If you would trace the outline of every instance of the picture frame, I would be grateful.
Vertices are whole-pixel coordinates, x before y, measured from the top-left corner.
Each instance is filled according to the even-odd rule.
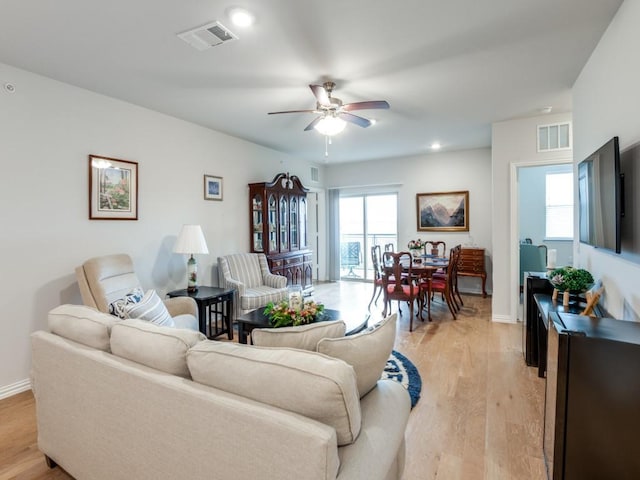
[[[417,231],[423,231],[446,232],[469,231],[469,191],[450,191],[452,192],[418,193],[416,196],[417,220]]]
[[[223,178],[218,176],[208,175],[204,174],[204,199],[206,200],[223,201]]]
[[[89,175],[89,220],[138,220],[138,163],[131,161],[96,155],[89,155],[88,159]]]

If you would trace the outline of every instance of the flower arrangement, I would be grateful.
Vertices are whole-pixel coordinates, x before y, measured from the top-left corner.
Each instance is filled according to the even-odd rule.
[[[587,270],[570,267],[561,267],[550,272],[549,276],[549,280],[555,288],[559,291],[581,292],[586,290],[593,284],[594,280],[591,274]]]
[[[276,328],[281,327],[304,325],[316,321],[318,316],[324,311],[324,305],[311,301],[306,301],[299,310],[290,307],[286,300],[276,304],[272,302],[267,305],[263,313],[269,318],[272,327]]]
[[[409,250],[416,250],[423,249],[426,243],[422,240],[418,238],[417,240],[411,240],[408,242],[408,246]]]

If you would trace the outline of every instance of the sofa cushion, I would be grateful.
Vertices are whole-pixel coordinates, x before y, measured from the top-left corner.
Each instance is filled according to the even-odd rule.
[[[317,322],[306,325],[292,327],[253,329],[251,332],[252,343],[257,346],[276,347],[287,347],[315,351],[319,341],[324,338],[329,338],[344,337],[346,329],[345,323],[341,320],[335,321],[327,321]]]
[[[207,338],[201,333],[196,331],[160,326],[140,319],[128,319],[117,323],[111,331],[111,351],[116,355],[167,373],[189,378],[190,376],[186,361],[186,356],[189,348]]]
[[[197,345],[188,352],[187,361],[193,380],[232,393],[309,417],[334,428],[336,432],[338,445],[345,445],[354,442],[360,430],[361,414],[355,375],[352,367],[340,360],[313,352],[282,348],[268,348],[221,342],[207,341]]]
[[[101,312],[94,308],[81,305],[67,305],[61,305],[51,310],[48,315],[48,325],[51,332],[62,337],[72,340],[87,346],[108,352],[110,351],[110,336],[112,327],[120,320],[117,317]]]
[[[149,290],[144,295],[142,299],[136,303],[130,303],[124,306],[126,318],[145,320],[158,325],[163,326],[173,327],[174,323],[166,307],[160,298],[154,290]]]
[[[339,358],[352,365],[356,373],[358,389],[361,398],[375,387],[385,367],[387,361],[392,351],[395,340],[397,314],[393,314],[365,331],[355,335],[341,338],[326,338],[319,341],[317,345],[317,351],[332,357]]]

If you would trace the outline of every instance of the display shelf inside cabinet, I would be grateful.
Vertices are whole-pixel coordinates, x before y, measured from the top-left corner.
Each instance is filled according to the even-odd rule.
[[[303,186],[299,178],[288,173],[278,173],[271,182],[250,183],[249,188],[250,230],[251,234],[251,253],[265,253],[272,273],[287,277],[289,285],[301,285],[306,294],[312,292],[312,251],[308,248],[307,211],[307,189]]]

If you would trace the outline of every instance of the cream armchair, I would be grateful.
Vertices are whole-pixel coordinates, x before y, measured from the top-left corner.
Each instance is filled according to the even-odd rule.
[[[283,276],[271,274],[265,254],[242,253],[223,256],[218,258],[219,283],[221,287],[235,289],[234,303],[235,317],[264,306],[271,302],[278,302],[287,299],[287,279]]]
[[[135,273],[131,258],[125,254],[115,254],[91,258],[76,268],[76,275],[84,304],[93,307],[102,312],[109,313],[109,305],[116,300],[122,298],[135,288],[142,288]],[[191,297],[176,297],[163,301],[177,328],[187,328],[198,330],[197,304]]]

